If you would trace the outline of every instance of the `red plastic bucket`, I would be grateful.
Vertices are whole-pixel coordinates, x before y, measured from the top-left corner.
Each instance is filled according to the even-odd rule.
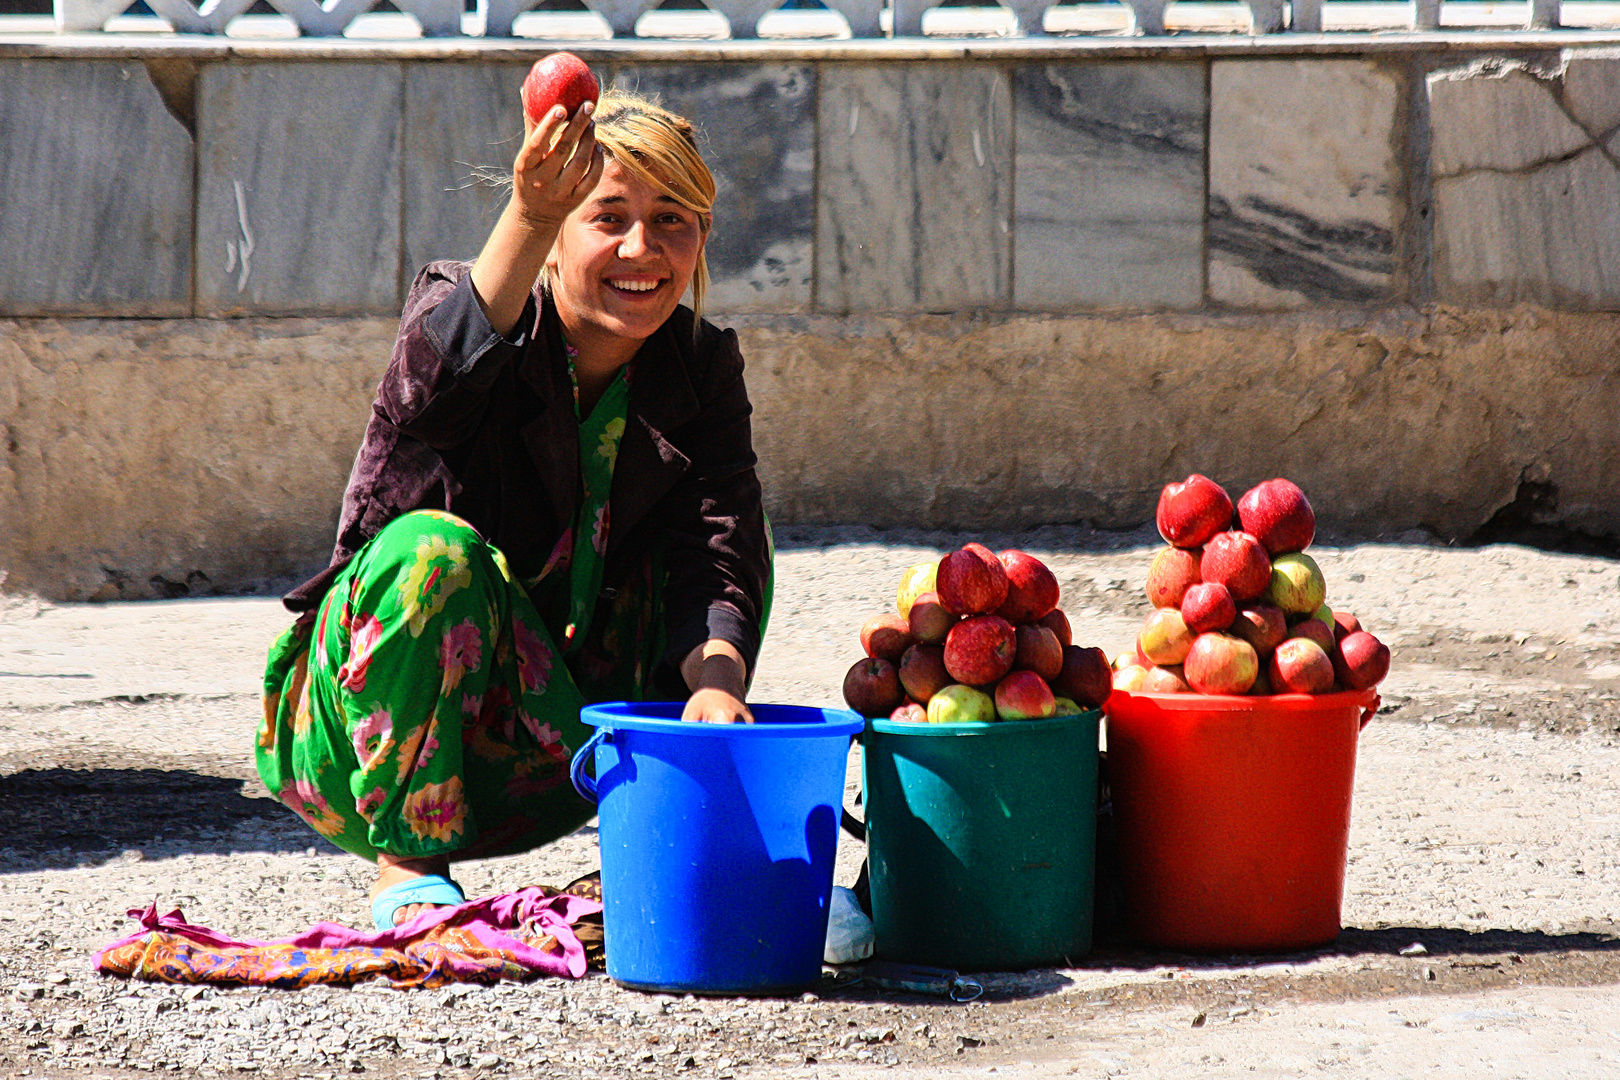
[[[1107,759],[1128,933],[1144,944],[1193,951],[1284,951],[1332,943],[1339,932],[1358,732],[1376,711],[1379,698],[1374,690],[1315,695],[1293,694],[1252,697],[1116,692],[1107,700]]]

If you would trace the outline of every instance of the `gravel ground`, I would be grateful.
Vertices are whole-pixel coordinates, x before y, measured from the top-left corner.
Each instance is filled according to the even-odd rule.
[[[625,1076],[854,1077],[890,1070],[940,1076],[1420,1075],[1620,1078],[1620,563],[1506,546],[1459,550],[1417,542],[1320,546],[1332,606],[1354,611],[1396,651],[1381,714],[1362,736],[1342,935],[1332,948],[1283,957],[1187,957],[1103,945],[1078,968],[988,976],[986,997],[968,1005],[869,990],[842,974],[803,999],[750,1001],[649,996],[619,989],[604,978],[402,994],[380,986],[288,992],[145,986],[91,975],[88,954],[131,927],[123,912],[154,901],[236,936],[282,936],[323,918],[364,925],[369,868],[330,847],[267,797],[252,775],[250,751],[263,649],[285,621],[274,600],[219,599],[93,607],[0,600],[0,803],[12,825],[0,840],[0,1076],[265,1075],[271,1077]],[[783,530],[776,607],[755,699],[834,704],[863,618],[888,606],[899,570],[966,538],[850,529]],[[1139,593],[1153,544],[1149,535],[1052,529],[988,539],[1049,558],[1080,643],[1123,649],[1147,608]],[[589,828],[538,853],[457,868],[472,893],[567,881],[595,866],[595,835]],[[838,877],[852,881],[861,852],[846,841]]]

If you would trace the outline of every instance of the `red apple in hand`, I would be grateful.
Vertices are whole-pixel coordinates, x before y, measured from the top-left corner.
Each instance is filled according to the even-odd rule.
[[[1101,707],[1106,701],[1114,685],[1114,674],[1103,650],[1095,647],[1085,648],[1070,645],[1064,649],[1062,669],[1053,681],[1054,691],[1086,707]]]
[[[1156,513],[1156,523],[1161,536],[1171,545],[1183,548],[1193,548],[1202,545],[1212,536],[1230,526],[1234,507],[1229,495],[1221,486],[1208,478],[1195,473],[1182,482],[1169,484],[1162,490]]]
[[[1007,598],[1009,583],[1005,569],[995,555],[982,545],[971,543],[941,559],[936,578],[935,590],[947,611],[956,615],[988,614],[995,611]]]
[[[1242,531],[1226,531],[1216,535],[1205,544],[1200,563],[1203,582],[1218,582],[1226,586],[1235,601],[1255,600],[1265,594],[1271,582],[1271,561],[1263,546],[1252,536]]]
[[[1238,500],[1237,510],[1243,530],[1256,537],[1272,556],[1305,550],[1314,537],[1315,517],[1312,507],[1300,488],[1287,479],[1279,478],[1263,482],[1248,491]]]
[[[1231,633],[1244,639],[1253,647],[1261,658],[1268,657],[1288,635],[1286,616],[1280,608],[1266,604],[1246,604],[1239,608],[1238,613],[1230,628]]]
[[[1278,645],[1268,664],[1267,673],[1274,692],[1281,693],[1291,692],[1317,694],[1330,690],[1335,680],[1334,666],[1327,654],[1317,643],[1306,638],[1290,638]]]
[[[1156,554],[1149,568],[1146,583],[1146,595],[1155,608],[1179,607],[1187,589],[1203,580],[1200,568],[1202,550],[1167,547]]]
[[[1016,652],[1014,668],[1032,671],[1047,680],[1056,678],[1063,667],[1064,651],[1055,634],[1047,628],[1031,624],[1016,627],[1015,634]]]
[[[1041,561],[1019,550],[1008,550],[1000,553],[998,557],[1004,568],[1009,584],[1006,598],[995,612],[1015,625],[1036,621],[1056,608],[1059,596],[1059,587],[1054,575]]]
[[[556,52],[536,61],[530,70],[521,88],[521,97],[526,116],[537,125],[553,107],[561,104],[571,118],[585,101],[598,102],[600,91],[599,82],[586,64],[576,56],[567,52]]]
[[[843,695],[850,708],[865,717],[886,716],[902,703],[903,693],[895,667],[889,660],[867,657],[856,662],[846,674],[843,685]]]
[[[951,628],[944,645],[943,660],[948,673],[958,682],[974,686],[984,686],[997,682],[1011,669],[1016,655],[1016,634],[1011,624],[996,615],[981,615],[965,619]]]
[[[899,679],[904,690],[913,700],[926,703],[935,694],[953,681],[944,666],[942,645],[919,644],[908,648],[901,658],[898,667]]]
[[[1391,655],[1388,647],[1371,634],[1364,631],[1357,631],[1344,636],[1332,654],[1333,666],[1340,682],[1350,689],[1359,690],[1369,689],[1383,680],[1389,670]]]
[[[1259,672],[1259,658],[1253,647],[1246,641],[1233,635],[1212,632],[1201,634],[1195,639],[1183,665],[1184,679],[1196,693],[1242,695],[1251,688]]]
[[[1069,621],[1061,609],[1054,608],[1051,612],[1036,621],[1036,625],[1043,626],[1053,631],[1060,644],[1066,647],[1072,643],[1072,632]]]
[[[998,716],[1004,720],[1045,719],[1053,716],[1056,711],[1055,697],[1047,683],[1034,671],[1012,671],[995,686],[994,700]]]
[[[940,602],[937,592],[929,591],[917,596],[910,606],[907,619],[911,636],[919,642],[930,644],[942,644],[949,630],[957,621],[957,616],[948,612]]]
[[[1237,614],[1236,605],[1228,588],[1219,582],[1206,582],[1189,587],[1180,606],[1182,617],[1189,630],[1196,634],[1226,630],[1231,626]]]
[[[868,656],[896,662],[913,643],[908,620],[892,612],[871,617],[861,628],[860,638],[863,649]]]

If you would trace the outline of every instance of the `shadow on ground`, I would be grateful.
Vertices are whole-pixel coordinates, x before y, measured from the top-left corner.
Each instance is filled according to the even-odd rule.
[[[274,800],[244,794],[247,782],[185,770],[48,768],[24,770],[0,777],[0,805],[7,808],[7,832],[0,874],[101,862],[132,849],[149,855],[222,854],[245,850],[302,849],[319,840],[295,814]]]

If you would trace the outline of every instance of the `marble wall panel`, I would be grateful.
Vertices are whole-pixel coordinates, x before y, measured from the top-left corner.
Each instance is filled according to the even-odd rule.
[[[338,62],[209,64],[200,75],[198,91],[197,307],[200,314],[397,314],[400,302],[400,251],[403,67],[393,63]]]
[[[1620,151],[1620,59],[1574,59],[1560,77],[1536,77],[1523,70],[1445,73],[1430,78],[1429,91],[1433,135],[1434,273],[1438,299],[1461,304],[1538,303],[1571,310],[1620,308]]]
[[[1017,310],[1060,311],[1081,308],[1195,308],[1203,300],[1204,182],[1206,94],[1204,65],[1193,63],[1128,62],[1031,65],[1018,69],[1015,82],[1016,126],[1013,300]]]
[[[826,66],[821,73],[818,143],[817,307],[826,312],[890,311],[901,312],[1002,308],[1010,302],[1012,170],[1011,75],[1000,66],[945,62]]]
[[[7,193],[0,209],[0,314],[30,315],[61,314],[172,316],[190,314],[194,144],[185,126],[168,111],[140,61],[0,59],[0,189]]]
[[[1396,237],[1402,215],[1403,185],[1396,156],[1401,85],[1393,73],[1367,60],[1225,60],[1212,63],[1209,144],[1209,298],[1232,306],[1288,309],[1327,303],[1370,304],[1397,300]]]
[[[715,222],[706,250],[712,280],[706,305],[715,312],[802,312],[810,309],[814,265],[816,73],[808,64],[705,64],[620,66],[613,70],[612,85],[656,97],[698,127],[700,148],[716,180]]]
[[[408,64],[404,76],[405,118],[404,135],[402,269],[408,278],[427,262],[439,259],[473,259],[478,255],[507,199],[506,190],[493,182],[510,178],[513,161],[523,141],[523,123],[519,92],[528,64]]]

